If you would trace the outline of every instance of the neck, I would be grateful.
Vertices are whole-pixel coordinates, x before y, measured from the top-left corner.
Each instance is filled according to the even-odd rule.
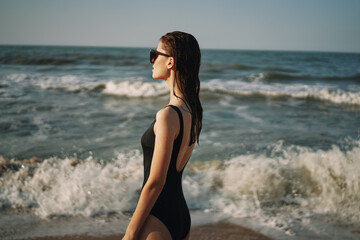
[[[170,95],[169,100],[170,98],[169,104],[174,105],[180,106],[185,103],[181,100],[185,98],[184,97],[182,93],[178,89],[176,84],[174,84],[175,82],[175,72],[173,71],[171,71],[170,75],[167,79],[166,81],[169,87],[170,93]],[[175,95],[176,93],[176,97]]]

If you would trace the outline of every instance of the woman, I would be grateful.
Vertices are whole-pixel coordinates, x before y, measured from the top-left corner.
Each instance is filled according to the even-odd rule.
[[[144,181],[138,204],[126,231],[124,240],[132,239],[165,240],[189,239],[191,221],[189,211],[183,195],[181,180],[183,171],[199,138],[202,125],[202,108],[199,98],[200,82],[198,78],[201,55],[197,41],[192,35],[182,32],[171,32],[161,37],[157,50],[150,50],[150,61],[153,65],[153,78],[165,80],[169,86],[170,94],[169,105],[157,112],[156,119],[145,132],[141,140],[144,157]]]

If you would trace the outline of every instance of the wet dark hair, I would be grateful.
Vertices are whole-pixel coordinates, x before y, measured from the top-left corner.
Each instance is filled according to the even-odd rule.
[[[191,113],[192,117],[190,140],[189,146],[196,142],[199,144],[199,137],[202,127],[202,113],[203,111],[199,97],[200,86],[199,73],[201,54],[197,40],[190,34],[178,31],[174,31],[166,34],[159,39],[163,43],[163,47],[166,52],[174,58],[175,66],[175,77],[174,86],[176,84],[179,90],[183,95],[184,99],[178,96],[174,93],[175,96],[183,100]]]

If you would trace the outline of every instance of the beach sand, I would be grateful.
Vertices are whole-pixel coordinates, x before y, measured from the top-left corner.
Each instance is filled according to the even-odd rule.
[[[233,224],[231,223],[222,222],[218,223],[215,223],[191,227],[191,232],[190,239],[193,240],[255,240],[270,240],[270,238],[254,231],[250,229]],[[120,240],[123,235],[119,234],[118,235],[100,236],[75,235],[56,237],[48,237],[30,238],[25,239],[27,240],[65,240],[63,239],[72,240]]]

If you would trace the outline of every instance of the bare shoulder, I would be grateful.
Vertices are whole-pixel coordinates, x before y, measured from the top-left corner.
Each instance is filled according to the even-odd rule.
[[[166,131],[171,135],[175,135],[177,132],[179,126],[176,126],[179,124],[175,124],[178,122],[178,116],[176,112],[176,111],[169,107],[167,107],[158,111],[156,115],[155,131],[155,135],[159,130],[162,131]]]
[[[172,123],[177,117],[177,113],[171,107],[167,107],[158,111],[156,115],[156,121],[163,122],[167,122]]]

